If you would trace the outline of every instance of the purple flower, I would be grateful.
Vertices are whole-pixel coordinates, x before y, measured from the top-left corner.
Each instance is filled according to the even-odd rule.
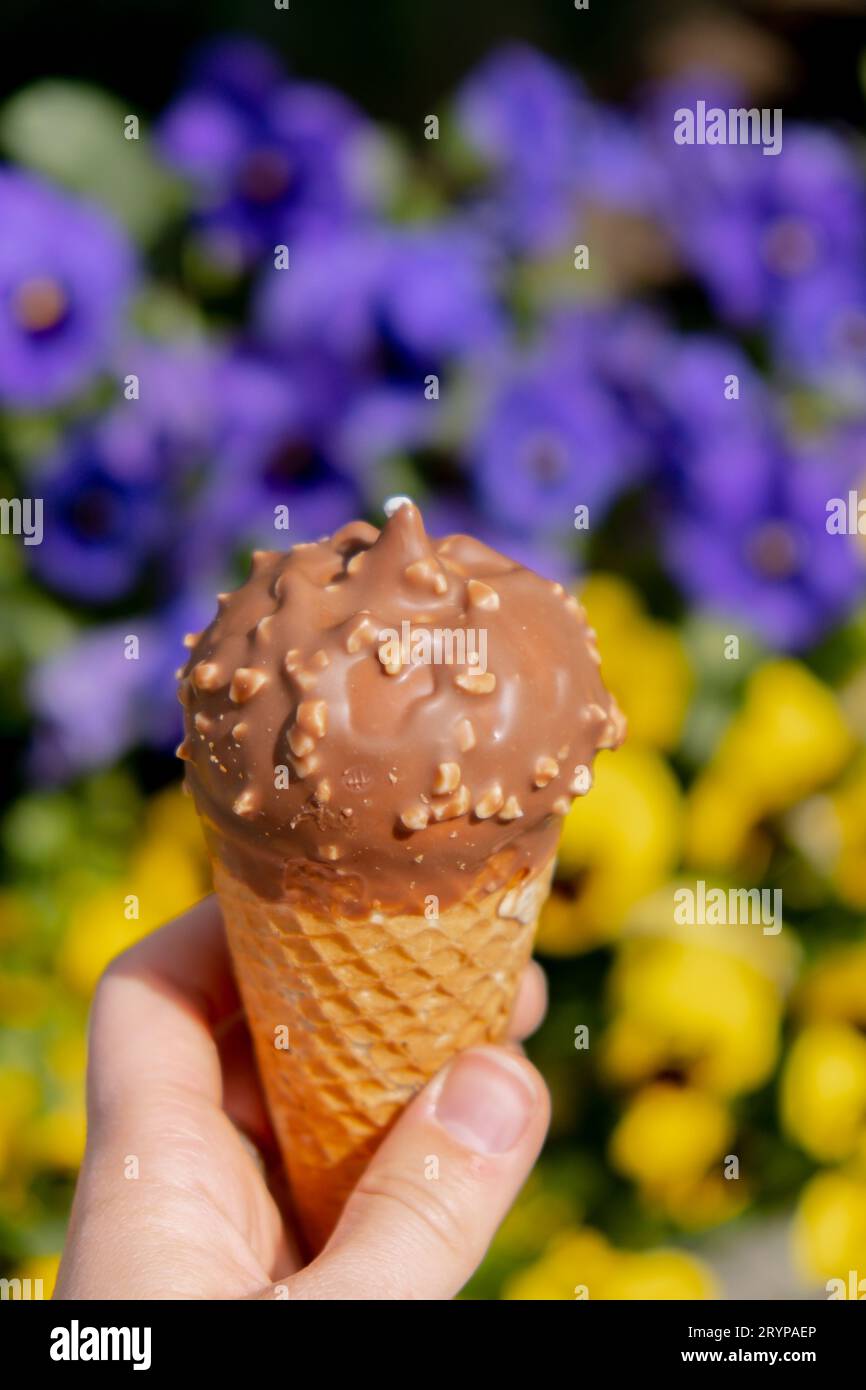
[[[213,570],[215,560],[224,566],[232,550],[252,548],[283,548],[334,530],[358,509],[358,490],[336,471],[331,437],[334,402],[327,383],[315,369],[307,375],[253,358],[239,356],[228,359],[217,374],[214,389],[217,409],[211,465],[194,509],[194,559],[190,574],[203,567]]]
[[[595,368],[592,358],[567,348],[565,335],[523,361],[509,364],[492,376],[480,418],[466,445],[468,470],[480,501],[498,523],[528,533],[568,533],[575,526],[575,507],[588,506],[590,526],[597,524],[621,490],[637,477],[644,463],[640,442]]]
[[[666,471],[675,481],[679,496],[690,505],[724,515],[731,522],[751,516],[766,494],[768,475],[776,451],[777,407],[767,386],[737,345],[723,338],[706,335],[678,338],[671,336],[655,357],[652,388],[662,416],[662,455]],[[732,377],[737,377],[738,397],[730,398]],[[729,467],[727,460],[733,455],[737,460],[737,468]]]
[[[283,79],[270,54],[251,41],[224,40],[203,52],[191,70],[188,87],[165,112],[158,137],[166,161],[188,178],[197,191],[199,216],[215,251],[228,261],[245,263],[302,231],[323,231],[370,210],[378,200],[373,129],[352,104],[336,92],[317,85]]]
[[[185,508],[195,491],[196,477],[214,444],[219,423],[218,357],[201,349],[161,348],[139,343],[127,345],[126,356],[139,378],[140,399],[119,403],[106,417],[85,422],[67,433],[55,454],[43,462],[36,478],[44,504],[45,535],[41,546],[32,548],[31,561],[35,573],[51,588],[77,601],[105,605],[128,595],[145,577],[151,580],[158,596],[174,586],[191,525]]]
[[[119,332],[124,306],[134,283],[134,261],[131,249],[119,227],[104,213],[57,190],[28,175],[3,168],[0,172],[0,400],[17,407],[47,406],[71,397],[108,363]]]
[[[574,371],[592,379],[607,393],[617,410],[622,429],[630,434],[634,451],[647,466],[661,447],[661,437],[668,425],[663,394],[659,387],[660,364],[667,360],[679,341],[661,315],[640,305],[571,308],[553,312],[543,326],[540,342],[541,357],[555,374],[565,363]]]
[[[176,697],[176,668],[185,660],[184,634],[200,630],[215,614],[214,592],[201,587],[179,595],[166,607],[145,618],[138,614],[102,627],[87,630],[55,656],[38,665],[30,679],[30,699],[38,722],[31,754],[31,771],[40,782],[56,783],[113,762],[139,744],[170,752],[181,739],[182,713]]]
[[[520,248],[544,251],[560,243],[570,232],[580,189],[580,173],[585,161],[587,103],[580,83],[543,55],[526,46],[513,44],[495,52],[465,81],[456,98],[456,118],[462,137],[490,169],[490,181],[482,196],[480,210],[487,224],[505,241]]]
[[[829,266],[818,273],[787,285],[774,305],[771,317],[771,333],[777,362],[791,374],[806,381],[861,413],[866,386],[866,279],[861,266]]]
[[[670,185],[664,204],[668,229],[689,269],[703,282],[719,314],[736,325],[754,324],[770,313],[779,295],[831,268],[861,266],[866,249],[866,198],[861,167],[850,144],[833,133],[807,125],[784,125],[782,151],[769,157],[758,145],[678,145],[673,140],[675,110],[682,107],[694,108],[698,98],[726,110],[750,104],[715,74],[704,80],[696,76],[656,90],[648,109],[648,126]]]
[[[70,435],[43,469],[38,485],[44,501],[44,540],[32,550],[31,562],[35,573],[49,587],[77,601],[105,605],[126,594],[137,582],[145,566],[162,543],[166,525],[166,497],[156,455],[147,436],[115,419]]]
[[[829,498],[846,495],[857,479],[860,442],[846,435],[828,444],[795,447],[777,439],[734,437],[714,461],[727,470],[726,500],[735,494],[739,483],[744,499],[738,507],[713,507],[706,493],[701,506],[682,501],[665,527],[664,559],[686,593],[699,605],[756,631],[772,648],[797,650],[817,642],[866,595],[866,566],[852,538],[828,534],[826,523]]]
[[[597,104],[585,110],[582,121],[586,158],[581,174],[582,195],[585,202],[642,216],[659,218],[669,189],[666,172],[646,131],[632,115]]]
[[[413,379],[422,390],[424,376],[453,357],[486,349],[503,334],[503,314],[500,305],[500,266],[494,252],[482,238],[458,224],[446,223],[399,229],[380,228],[306,239],[298,245],[289,272],[268,272],[260,287],[255,316],[265,342],[286,351],[315,352],[394,378]]]
[[[425,398],[419,389],[385,384],[364,386],[347,405],[333,436],[333,461],[342,473],[356,482],[364,498],[374,503],[384,500],[394,488],[385,479],[386,465],[420,450],[435,448],[442,421],[437,404]]]
[[[147,713],[154,675],[160,666],[155,624],[139,617],[84,633],[78,640],[36,668],[30,679],[30,701],[37,720],[37,733],[31,759],[34,776],[42,782],[58,782],[91,768],[112,763],[139,740]],[[129,636],[138,639],[138,659],[127,659]]]

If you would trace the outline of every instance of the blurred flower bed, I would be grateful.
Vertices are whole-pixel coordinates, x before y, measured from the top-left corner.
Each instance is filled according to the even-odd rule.
[[[6,868],[0,901],[0,1252],[6,1270],[51,1279],[83,1143],[84,1020],[96,977],[112,955],[207,891],[198,831],[170,755],[180,728],[173,679],[184,633],[208,621],[216,592],[242,577],[251,550],[313,538],[405,491],[420,500],[432,533],[466,529],[582,593],[600,637],[605,676],[631,721],[625,749],[600,756],[595,790],[567,817],[556,891],[545,912],[539,948],[551,975],[551,1015],[532,1049],[554,1092],[553,1134],[541,1164],[468,1293],[517,1299],[716,1297],[720,1291],[702,1255],[714,1233],[781,1212],[791,1219],[791,1261],[806,1289],[866,1265],[866,539],[827,532],[827,501],[866,486],[866,170],[862,133],[786,122],[780,157],[753,148],[675,146],[671,112],[698,97],[740,104],[718,75],[659,82],[619,109],[601,104],[573,73],[523,46],[493,51],[414,140],[379,128],[339,93],[290,77],[266,49],[232,38],[198,53],[169,108],[136,132],[115,95],[56,80],[19,91],[0,112],[0,492],[45,499],[43,544],[0,546],[2,734],[24,746],[18,789],[1,822]],[[676,926],[672,892],[696,882],[783,889],[785,928]],[[277,508],[289,507],[289,533],[274,530]]]

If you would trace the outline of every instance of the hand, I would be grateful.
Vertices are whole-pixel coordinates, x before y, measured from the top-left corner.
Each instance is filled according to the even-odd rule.
[[[298,1255],[279,1157],[262,1099],[218,909],[212,897],[119,956],[101,980],[92,1009],[88,1082],[88,1139],[55,1297],[62,1299],[450,1299],[470,1277],[538,1155],[548,1123],[548,1098],[542,1079],[516,1047],[484,1047],[464,1053],[444,1068],[410,1104],[372,1159],[325,1250],[306,1267]],[[510,1028],[512,1039],[523,1038],[537,1026],[545,1007],[544,974],[532,963],[523,977]],[[438,1181],[425,1179],[425,1158],[434,1153],[441,1161]]]

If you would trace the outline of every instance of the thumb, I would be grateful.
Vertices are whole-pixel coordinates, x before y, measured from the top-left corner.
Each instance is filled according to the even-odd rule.
[[[407,1109],[377,1151],[355,1189],[325,1250],[308,1268],[290,1280],[290,1298],[428,1300],[453,1298],[481,1262],[489,1243],[528,1174],[542,1146],[549,1119],[549,1099],[541,1075],[520,1053],[497,1047],[481,1047],[460,1054],[430,1082]]]

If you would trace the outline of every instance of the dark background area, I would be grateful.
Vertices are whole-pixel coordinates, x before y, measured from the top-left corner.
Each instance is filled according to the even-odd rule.
[[[460,76],[498,41],[523,38],[584,73],[597,94],[621,100],[644,76],[647,35],[652,34],[656,62],[664,63],[666,26],[708,12],[759,24],[767,41],[766,66],[773,69],[772,36],[784,40],[800,57],[800,67],[774,73],[786,95],[786,114],[860,120],[863,100],[849,57],[866,39],[865,0],[729,0],[716,6],[697,0],[592,0],[589,11],[575,11],[571,0],[317,0],[291,0],[290,11],[276,11],[271,0],[19,0],[4,0],[0,31],[3,37],[0,88],[2,97],[41,76],[74,76],[108,87],[147,113],[158,110],[176,86],[191,48],[211,34],[241,31],[258,35],[280,50],[295,73],[331,83],[353,96],[376,118],[406,126],[452,89]]]

